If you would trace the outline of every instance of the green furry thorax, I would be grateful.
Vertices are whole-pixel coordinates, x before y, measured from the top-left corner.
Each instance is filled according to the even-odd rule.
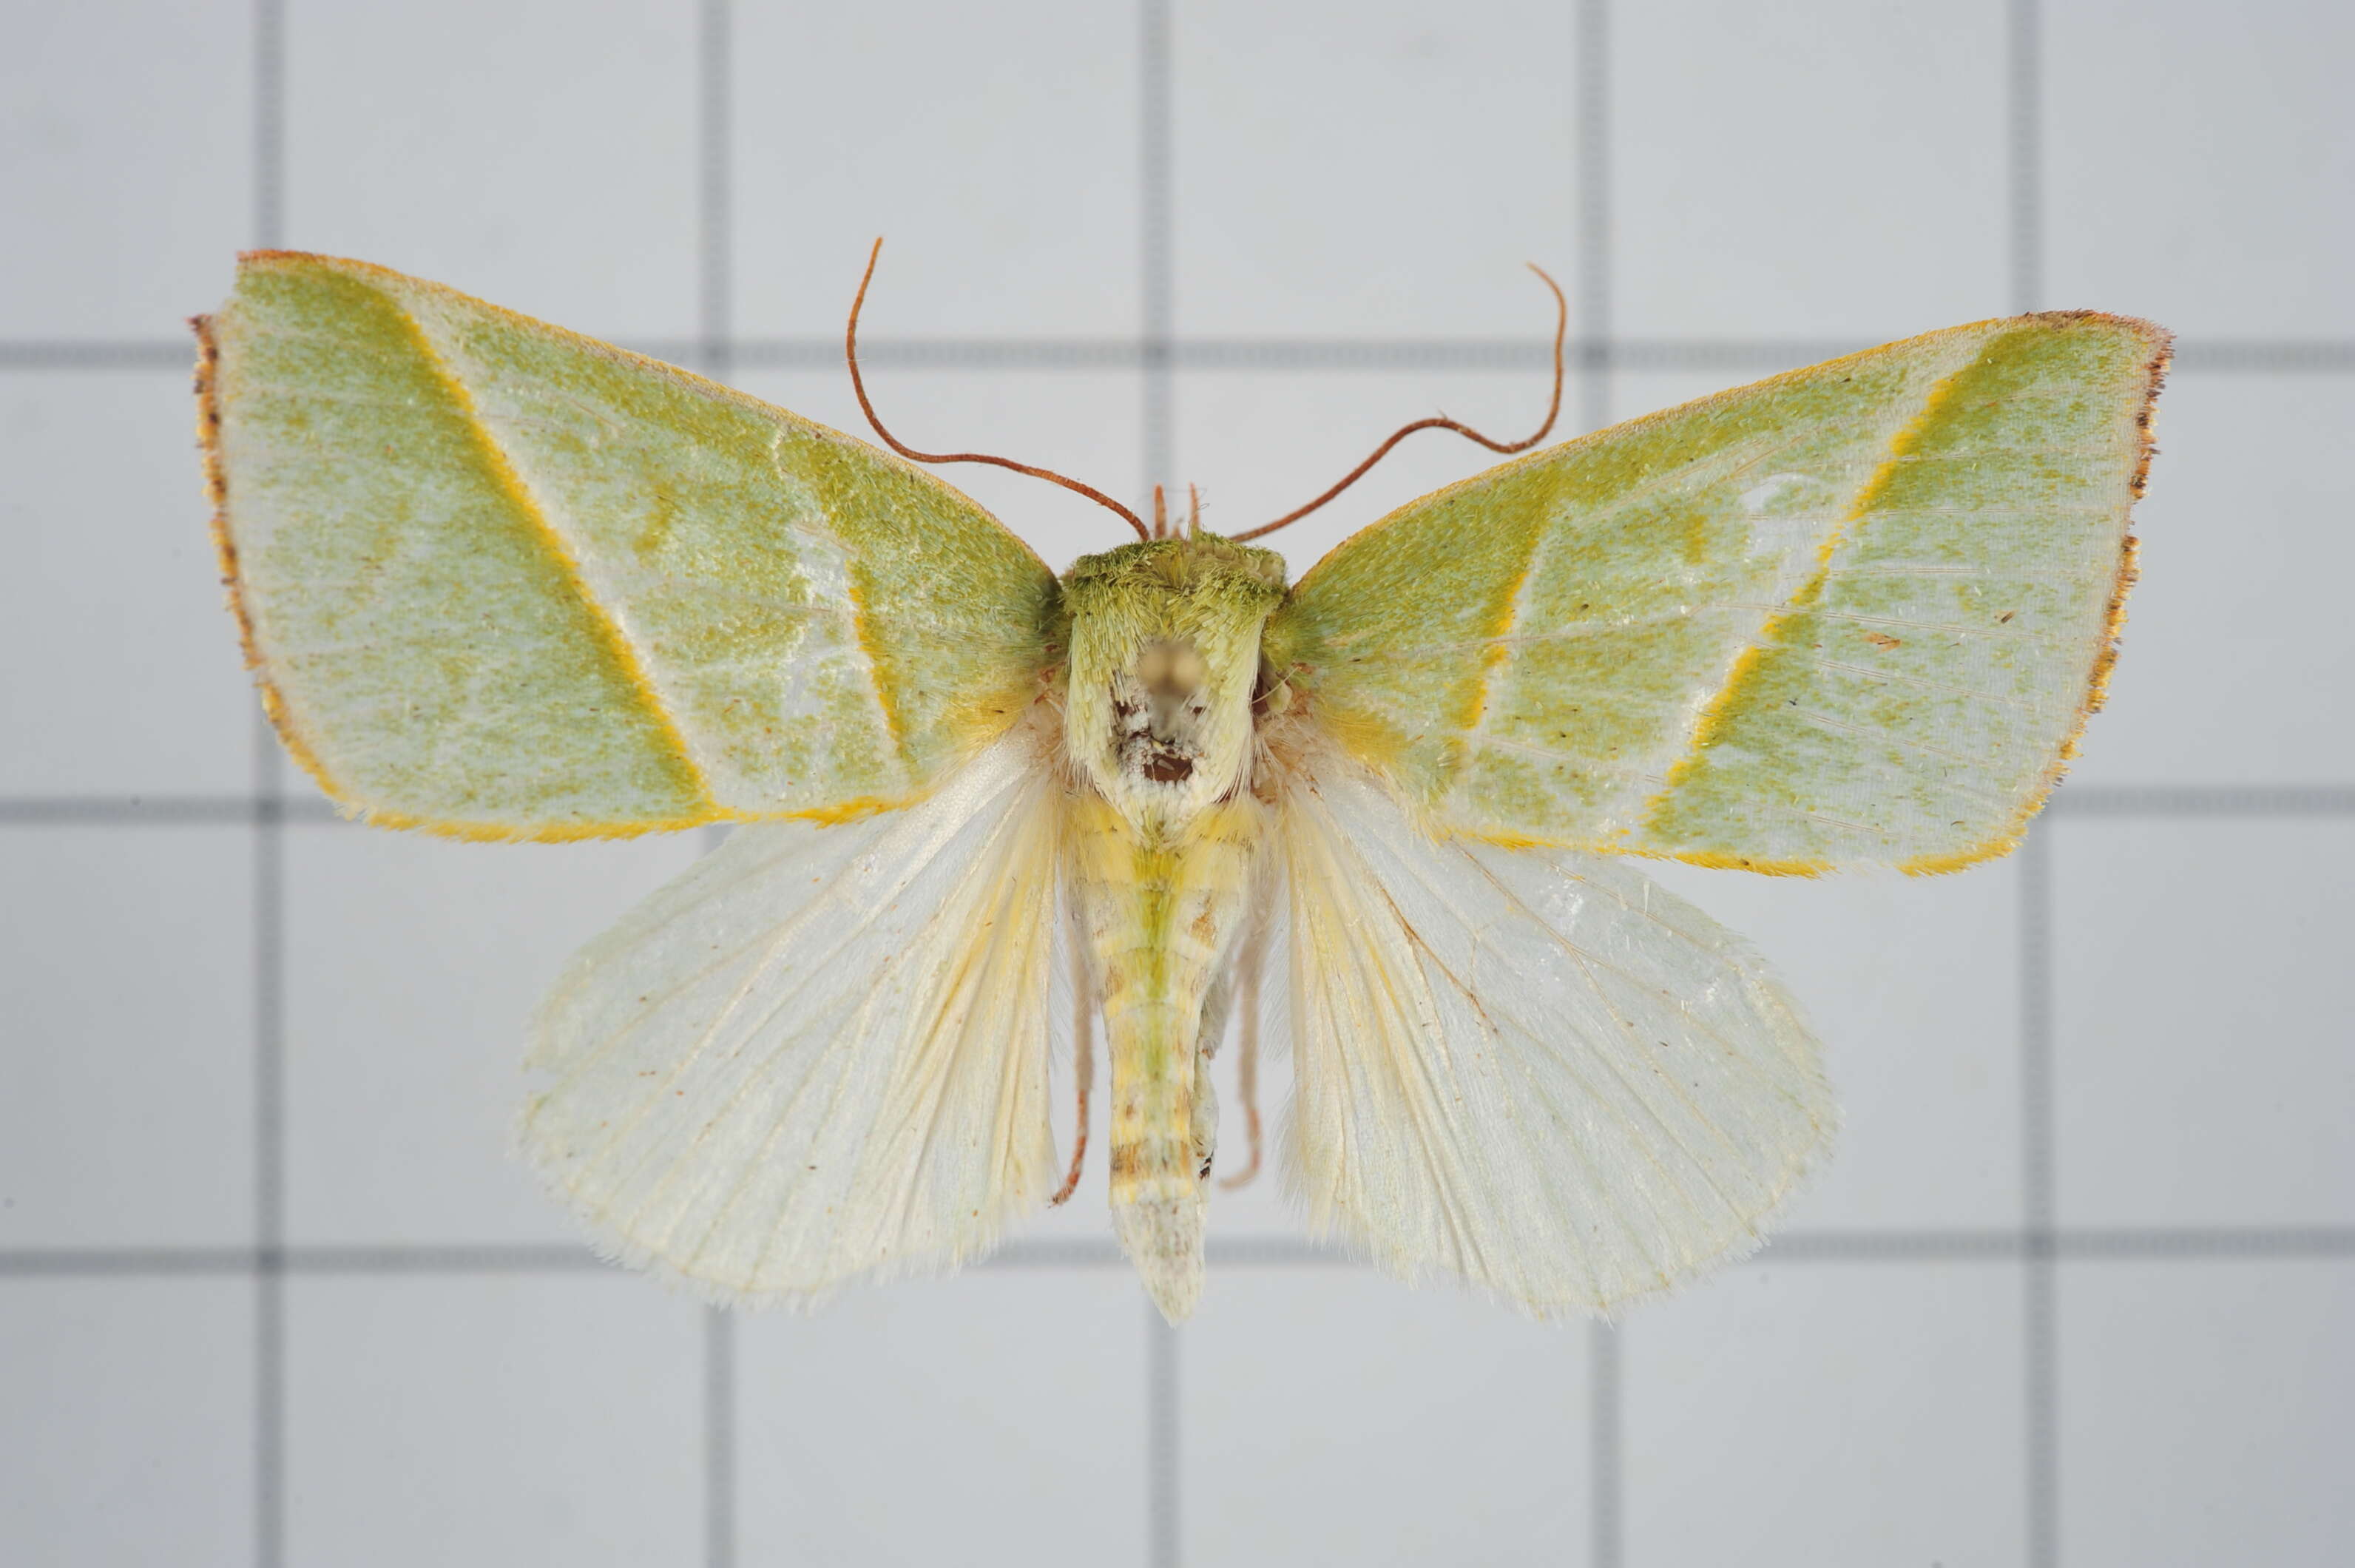
[[[1108,672],[1108,662],[1127,662],[1139,644],[1156,636],[1184,636],[1193,639],[1214,666],[1225,664],[1249,646],[1255,674],[1257,644],[1264,621],[1284,596],[1285,562],[1276,552],[1236,544],[1215,535],[1138,542],[1078,559],[1061,579],[1056,638],[1068,651],[1072,676],[1096,679]]]
[[[1211,535],[1135,543],[1079,560],[1061,580],[1060,613],[1067,656],[1065,740],[1068,753],[1122,815],[1151,839],[1183,828],[1199,812],[1239,785],[1247,764],[1263,629],[1285,593],[1283,558]]]
[[[1228,603],[1254,606],[1263,616],[1284,596],[1286,565],[1279,554],[1206,534],[1194,537],[1125,544],[1106,552],[1080,557],[1061,578],[1065,615],[1105,609],[1132,592],[1178,596],[1199,603]]]

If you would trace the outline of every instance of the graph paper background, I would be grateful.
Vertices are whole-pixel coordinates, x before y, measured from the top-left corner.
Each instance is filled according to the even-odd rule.
[[[1276,4],[1029,0],[984,6],[418,0],[398,6],[14,4],[0,88],[0,1560],[34,1564],[1256,1563],[2307,1564],[2355,1556],[2346,1413],[2355,1403],[2355,1066],[2344,998],[2355,929],[2355,523],[2341,476],[2355,417],[2355,20],[2336,5],[2079,0]],[[1439,1288],[1412,1293],[1313,1247],[1266,1185],[1215,1207],[1211,1286],[1197,1323],[1164,1329],[1110,1246],[1099,1187],[964,1277],[850,1295],[817,1318],[728,1317],[595,1264],[503,1153],[523,1014],[563,955],[705,847],[688,840],[558,848],[463,847],[341,825],[260,731],[204,542],[181,318],[221,298],[236,248],[276,244],[364,256],[697,366],[837,426],[855,426],[835,336],[868,238],[891,238],[868,319],[876,392],[910,440],[1018,453],[1140,499],[1153,479],[1201,483],[1212,528],[1246,527],[1313,494],[1397,421],[1433,410],[1516,430],[1541,406],[1546,304],[1518,263],[1546,261],[1572,291],[1576,421],[1590,426],[1850,347],[2009,310],[2079,304],[2155,316],[2182,333],[2143,527],[2146,568],[2110,711],[2021,854],[1959,879],[1790,884],[1670,869],[1667,880],[1762,944],[1817,1017],[1849,1115],[1838,1160],[1759,1258],[1613,1328],[1531,1326]],[[1430,435],[1285,541],[1296,568],[1391,503],[1480,466],[1474,450]],[[1055,562],[1122,538],[1114,520],[1050,488],[986,472],[957,477]]]

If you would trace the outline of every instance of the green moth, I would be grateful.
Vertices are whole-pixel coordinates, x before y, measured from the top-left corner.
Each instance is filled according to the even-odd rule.
[[[875,422],[890,453],[678,370],[374,266],[269,251],[243,258],[234,295],[198,327],[201,420],[221,560],[265,704],[293,755],[354,816],[465,838],[567,840],[741,822],[725,844],[577,955],[533,1021],[522,1153],[609,1253],[729,1301],[810,1301],[849,1281],[955,1265],[1078,1179],[1097,1032],[1110,1058],[1110,1183],[1116,1233],[1173,1321],[1195,1307],[1219,1122],[1209,1062],[1232,1034],[1248,1097],[1263,1017],[1290,1043],[1296,1090],[1277,1156],[1316,1224],[1401,1276],[1451,1274],[1531,1314],[1604,1310],[1747,1251],[1834,1128],[1817,1046],[1782,990],[1742,943],[1642,876],[1640,857],[1798,876],[1859,865],[1945,872],[2009,850],[2054,784],[2111,666],[2168,336],[2149,323],[2073,311],[1982,322],[1870,350],[1524,454],[1392,512],[1292,581],[1273,551],[1124,513],[1142,538],[1055,573]],[[1082,1129],[1065,1179],[1049,1125],[1050,1061],[1075,1040]]]

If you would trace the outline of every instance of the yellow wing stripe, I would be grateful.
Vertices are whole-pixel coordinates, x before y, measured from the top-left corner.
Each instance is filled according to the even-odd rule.
[[[1029,704],[1050,654],[1055,581],[1035,556],[965,497],[898,459],[739,393],[399,273],[333,258],[267,251],[243,257],[237,291],[210,326],[200,381],[224,574],[246,624],[248,655],[290,744],[336,800],[378,820],[474,838],[603,837],[751,816],[851,814],[917,795]]]
[[[1521,618],[1542,549],[1547,519],[1541,515],[1532,515],[1526,528],[1528,542],[1519,570],[1497,603],[1496,616],[1483,635],[1485,643],[1474,679],[1469,683],[1466,704],[1455,727],[1460,741],[1454,749],[1457,754],[1449,773],[1461,766],[1463,752],[1476,741],[1498,680],[1515,650],[1508,640]]]
[[[1878,543],[1877,517],[1897,528],[1900,560],[1910,547],[1903,529],[1929,512],[1905,504],[1925,487],[1971,497],[1952,527],[1958,561],[2011,569],[2014,610],[2028,603],[2039,641],[2051,645],[2033,671],[2008,652],[1996,672],[2016,682],[2037,680],[2065,706],[2060,713],[2005,699],[1993,679],[1965,699],[2007,708],[2019,722],[1974,733],[1946,751],[1924,738],[1941,722],[1936,703],[1917,700],[1901,720],[1859,712],[1856,734],[1880,737],[1882,755],[1905,749],[1941,760],[1916,780],[1887,784],[1888,797],[1925,821],[1904,831],[1940,833],[1951,815],[1948,844],[1891,861],[1910,875],[1955,871],[2010,852],[2073,755],[2086,716],[2100,703],[2133,575],[2127,509],[2139,494],[2148,453],[2148,409],[2166,359],[2165,335],[2140,324],[2077,314],[2030,318],[1939,379],[1892,442],[1829,549],[1848,562],[1892,547]],[[1839,800],[1848,781],[1842,766],[1802,743],[1786,752],[1780,699],[1806,700],[1795,684],[1811,636],[1819,645],[1831,622],[1863,624],[1854,594],[1885,592],[1936,575],[1916,570],[1889,573],[1890,591],[1852,580],[1835,596],[1825,561],[1759,637],[1741,689],[1714,703],[1703,745],[1738,739],[1740,754],[1688,752],[1668,787],[1647,805],[1646,834],[1685,851],[1722,852],[1724,834],[1755,834],[1754,812],[1788,795],[1796,800]],[[2115,562],[2097,599],[2021,568],[2073,537],[2104,540]],[[1880,623],[1891,635],[1870,638],[1884,652],[1904,640],[1987,632],[1947,610]],[[2077,404],[2058,416],[2039,411],[2039,388],[2062,384],[2078,391]],[[1966,802],[1961,775],[1986,770],[1990,812]],[[2018,439],[2041,432],[2039,421],[2066,419],[2083,439]],[[1865,831],[1893,835],[1902,818],[1895,814]],[[1937,588],[1962,608],[1966,589]]]
[[[524,840],[552,842],[624,837],[702,825],[738,815],[719,812],[689,817],[596,825],[524,827],[438,819],[376,808],[353,799],[332,774],[300,728],[259,651],[229,522],[226,470],[220,447],[219,346],[211,317],[197,317],[193,324],[200,346],[196,387],[207,488],[213,509],[210,531],[229,606],[237,623],[246,665],[255,675],[263,712],[296,765],[348,816],[377,826],[413,829],[438,837],[468,841],[504,842]]]
[[[514,476],[405,311],[374,281],[289,257],[259,257],[240,267],[239,290],[218,316],[199,323],[198,401],[218,559],[265,709],[298,763],[346,813],[458,837],[502,839],[614,836],[712,820],[716,810],[659,709],[650,707],[563,556],[549,549],[543,519],[519,499]]]
[[[857,573],[853,573],[846,587],[850,600],[853,635],[868,671],[876,703],[894,751],[907,769],[910,778],[922,777],[923,771],[911,747],[900,709],[898,690],[886,673],[884,662],[870,614],[867,594],[863,590]]]
[[[1921,409],[1891,435],[1886,453],[1838,524],[1827,533],[1817,550],[1815,570],[1778,613],[1766,617],[1753,641],[1738,651],[1717,694],[1701,709],[1685,750],[1667,773],[1663,789],[1646,804],[1642,819],[1647,827],[1656,825],[1669,798],[1691,774],[1708,748],[1716,743],[1731,717],[1743,709],[1755,687],[1768,650],[1780,645],[1785,630],[1821,600],[1833,571],[1834,558],[1868,519],[1904,463],[1912,459],[1967,368],[1966,365],[1940,379],[1932,388]],[[1697,863],[1719,865],[1730,859],[1748,867],[1739,857],[1703,855]],[[1789,866],[1815,866],[1813,861],[1792,861]],[[1776,873],[1811,875],[1812,869]]]
[[[396,298],[387,295],[396,315],[406,329],[420,357],[462,415],[505,499],[532,530],[588,615],[593,633],[690,778],[705,809],[701,814],[675,821],[671,826],[692,826],[722,816],[707,776],[689,747],[675,719],[649,677],[633,644],[591,587],[576,556],[487,427],[471,390],[455,376],[411,313]]]
[[[1269,629],[1268,653],[1345,745],[1446,829],[1488,841],[1569,844],[1795,874],[1861,861],[1935,871],[2002,851],[2049,785],[2105,677],[2124,583],[2129,488],[2166,334],[2146,322],[2054,312],[1955,328],[1776,378],[1536,453],[1411,504],[1341,546],[1305,577]],[[1549,535],[1532,571],[1529,525]]]

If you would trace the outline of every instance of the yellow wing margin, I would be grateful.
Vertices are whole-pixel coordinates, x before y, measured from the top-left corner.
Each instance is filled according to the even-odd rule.
[[[265,704],[289,750],[338,803],[373,821],[476,839],[608,837],[761,816],[841,817],[905,803],[1006,729],[1036,695],[1048,654],[1055,582],[1043,562],[974,503],[937,479],[863,443],[679,370],[367,263],[284,251],[242,257],[235,293],[197,328],[199,417],[221,566]]]
[[[1410,504],[1337,547],[1303,579],[1270,624],[1266,652],[1330,734],[1440,828],[1495,842],[1562,845],[1803,876],[1859,863],[1943,872],[2009,851],[2057,780],[2107,678],[2134,562],[2128,516],[2148,467],[2150,411],[2168,360],[2169,335],[2147,322],[2063,311],[1960,326],[1786,374],[1535,453]]]

